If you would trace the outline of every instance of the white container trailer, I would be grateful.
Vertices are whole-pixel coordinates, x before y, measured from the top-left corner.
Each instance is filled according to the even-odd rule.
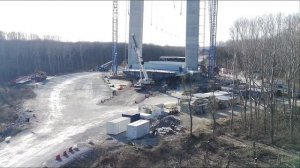
[[[150,122],[147,120],[139,120],[137,121],[136,121],[127,125],[127,137],[131,139],[136,139],[144,136],[148,134],[150,130]]]
[[[143,119],[147,119],[145,120],[151,119],[151,114],[144,113],[140,113],[140,118]]]
[[[126,117],[121,117],[116,119],[115,119],[111,121],[107,122],[106,126],[107,134],[111,134],[115,135],[120,133],[126,131],[127,127],[127,126],[130,122],[130,118]]]

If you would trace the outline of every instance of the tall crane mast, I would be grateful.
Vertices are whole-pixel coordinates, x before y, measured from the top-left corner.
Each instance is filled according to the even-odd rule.
[[[200,36],[199,40],[200,38],[199,46],[199,50],[200,54],[203,54],[201,48],[203,49],[205,48],[205,44],[206,30],[206,14],[207,10],[206,5],[207,7],[207,2],[206,0],[202,1],[200,1],[201,4],[201,2],[203,3],[199,6],[203,8],[200,8],[200,22],[199,21],[200,25],[199,25],[201,32],[200,30],[199,36]]]
[[[117,75],[118,65],[118,33],[118,0],[113,0],[113,10],[112,27],[112,74],[113,76]]]
[[[214,75],[214,71],[216,67],[216,42],[217,24],[217,20],[218,4],[218,0],[210,0],[209,3],[209,8],[210,16],[209,14],[210,24],[210,42],[209,55],[209,59],[208,72],[210,77]]]

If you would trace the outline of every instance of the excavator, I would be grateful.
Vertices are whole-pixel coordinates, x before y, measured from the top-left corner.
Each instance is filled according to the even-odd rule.
[[[137,83],[134,84],[134,88],[137,90],[142,90],[147,86],[153,85],[154,83],[154,81],[150,78],[149,78],[147,73],[144,67],[144,61],[143,61],[141,53],[139,48],[138,47],[134,34],[132,34],[133,44],[134,44],[133,47],[135,52],[138,59],[138,60],[140,67],[140,78]]]

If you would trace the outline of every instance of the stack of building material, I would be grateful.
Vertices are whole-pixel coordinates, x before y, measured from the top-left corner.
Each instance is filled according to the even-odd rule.
[[[201,93],[199,93],[193,94],[194,97],[199,98],[208,98],[212,96],[218,96],[225,95],[223,96],[231,95],[231,93],[230,92],[222,91],[214,91],[216,92]]]
[[[231,97],[233,96],[229,96],[221,95],[220,96],[216,96],[217,101],[219,102],[226,107],[229,107],[233,104],[235,104],[236,100]]]
[[[131,139],[136,139],[144,136],[148,134],[150,130],[150,122],[147,120],[138,120],[138,121],[131,123],[127,125],[127,137]]]
[[[130,122],[130,118],[124,117],[120,117],[122,118],[115,119],[111,121],[107,122],[106,126],[107,134],[110,134],[115,135],[120,133],[126,131],[127,126]]]
[[[190,102],[191,110],[192,114],[196,114],[198,115],[206,113],[207,109],[208,101],[205,99],[196,99],[198,100],[194,100]],[[189,108],[188,101],[180,101],[180,112],[187,113],[189,113]]]
[[[163,112],[168,113],[169,114],[172,110],[173,112],[175,108],[176,109],[178,110],[177,105],[176,103],[164,103],[164,107]]]
[[[138,108],[140,112],[144,113],[151,114],[151,117],[154,118],[159,116],[159,114],[160,116],[163,110],[163,105],[140,105]]]

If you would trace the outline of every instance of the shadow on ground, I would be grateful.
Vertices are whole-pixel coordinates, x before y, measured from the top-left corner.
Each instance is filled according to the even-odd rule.
[[[157,136],[150,134],[146,135],[143,137],[137,139],[131,140],[126,137],[126,132],[122,132],[124,133],[121,133],[117,135],[110,135],[112,139],[114,139],[120,142],[127,144],[137,144],[143,146],[158,146],[160,141],[159,138],[159,136]]]

